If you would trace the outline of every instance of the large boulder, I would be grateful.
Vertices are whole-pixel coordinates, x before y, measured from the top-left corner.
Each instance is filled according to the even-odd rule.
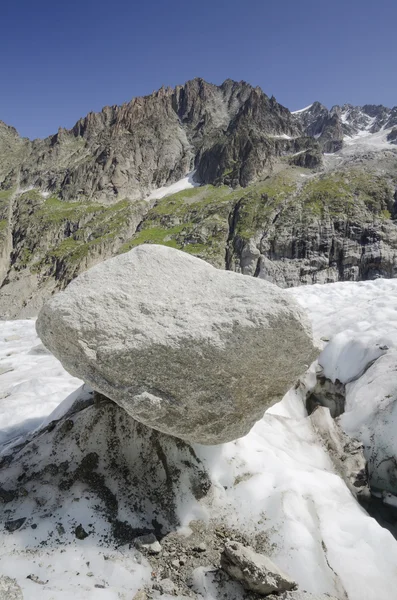
[[[201,260],[168,247],[145,245],[100,264],[76,278],[66,290],[53,297],[43,308],[37,320],[37,330],[42,340],[70,373],[82,379],[99,392],[115,401],[137,420],[155,429],[191,442],[214,444],[226,442],[245,435],[268,407],[281,398],[315,357],[310,326],[302,311],[291,297],[270,283],[231,272],[218,270]]]

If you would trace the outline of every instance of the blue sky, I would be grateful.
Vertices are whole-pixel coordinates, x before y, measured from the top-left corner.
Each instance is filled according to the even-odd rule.
[[[264,91],[292,110],[305,106],[317,99],[328,106],[346,102],[355,104],[376,103],[392,106],[397,105],[397,34],[397,0],[336,0],[330,3],[323,0],[230,0],[226,2],[219,0],[141,0],[106,0],[3,0],[1,8],[0,65],[0,119],[13,126],[25,137],[43,137],[56,132],[59,126],[70,127],[82,116],[105,105],[120,104],[135,96],[147,94],[164,85],[172,86],[198,76],[216,84],[230,78],[261,86]]]

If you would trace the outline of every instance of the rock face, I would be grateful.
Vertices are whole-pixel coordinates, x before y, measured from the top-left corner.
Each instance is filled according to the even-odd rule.
[[[228,272],[220,271],[200,260],[170,248],[154,245],[143,245],[128,253],[97,266],[80,276],[44,306],[37,321],[37,330],[44,343],[71,373],[86,381],[96,390],[115,401],[137,420],[160,431],[193,442],[216,445],[245,435],[268,407],[281,398],[315,357],[309,324],[298,305],[272,284]]]
[[[218,87],[198,78],[174,88],[162,88],[149,96],[135,98],[121,106],[108,106],[98,113],[91,113],[79,120],[71,130],[60,128],[56,134],[43,140],[20,140],[15,131],[0,122],[0,163],[4,147],[4,166],[0,170],[0,180],[11,186],[18,174],[22,188],[36,187],[59,195],[65,200],[88,200],[105,201],[142,198],[151,190],[177,181],[195,167],[202,181],[212,183],[216,180],[245,185],[271,166],[273,157],[295,150],[284,143],[291,137],[298,138],[302,136],[302,129],[288,110],[269,97],[258,87],[254,88],[247,83],[228,80]],[[308,147],[318,147],[314,139],[305,141]]]
[[[397,127],[394,127],[387,137],[388,141],[392,143],[393,144],[397,145]]]
[[[296,587],[296,583],[292,580],[284,573],[267,557],[261,554],[256,553],[252,548],[243,546],[240,542],[228,542],[221,557],[221,566],[232,578],[238,581],[247,589],[262,595],[268,595],[275,592],[282,592],[291,590]]]
[[[368,482],[367,462],[364,456],[364,448],[363,444],[345,434],[337,421],[334,421],[328,408],[322,406],[316,408],[310,417],[312,424],[317,434],[323,442],[335,467],[337,473],[342,477],[352,493],[356,497],[362,502],[368,502],[370,498],[370,492]]]

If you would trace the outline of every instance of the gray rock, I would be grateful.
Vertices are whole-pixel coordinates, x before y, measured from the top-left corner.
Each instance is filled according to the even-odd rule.
[[[79,524],[75,529],[75,537],[80,540],[83,540],[89,536],[89,535],[81,524]]]
[[[148,534],[135,538],[134,542],[135,546],[139,549],[143,549],[153,555],[161,553],[162,548],[160,544],[154,534]]]
[[[322,406],[318,406],[310,416],[313,427],[320,440],[325,447],[334,465],[336,471],[343,479],[353,495],[361,500],[369,500],[370,496],[368,481],[367,462],[364,455],[364,448],[363,444],[345,434],[337,421],[333,420],[329,408]]]
[[[390,133],[388,134],[387,139],[390,143],[395,144],[397,145],[397,127],[394,127]]]
[[[164,578],[166,579],[162,579],[158,584],[158,587],[159,591],[163,594],[168,594],[172,595],[175,593],[176,587],[174,583],[171,579],[167,578]]]
[[[314,594],[304,591],[297,590],[295,591],[291,591],[285,592],[281,594],[273,595],[268,596],[267,600],[339,600],[334,596],[332,596],[326,593],[324,594]]]
[[[221,556],[221,567],[234,579],[241,583],[244,588],[263,595],[291,590],[296,587],[296,583],[278,568],[269,558],[264,555],[256,553],[251,547],[245,546],[238,542],[228,542],[225,546],[224,550]]]
[[[292,297],[267,282],[216,269],[197,258],[165,246],[145,245],[95,267],[74,280],[65,291],[52,298],[41,310],[36,326],[41,339],[69,372],[89,383],[91,387],[115,401],[137,420],[155,429],[188,441],[209,444],[223,443],[245,435],[266,409],[281,398],[315,357],[309,322]]]
[[[7,576],[0,576],[0,600],[23,600],[23,594],[21,589],[16,580],[11,578]]]

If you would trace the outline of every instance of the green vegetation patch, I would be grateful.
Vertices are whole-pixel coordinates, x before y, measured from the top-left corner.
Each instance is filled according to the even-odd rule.
[[[380,175],[368,174],[357,169],[349,171],[329,174],[312,180],[305,185],[300,196],[304,211],[321,218],[327,214],[332,217],[342,216],[353,217],[368,212],[381,218],[387,218],[386,215],[391,213],[393,202],[393,187],[388,179]]]
[[[243,240],[247,241],[253,237],[259,230],[263,230],[276,213],[279,208],[287,199],[293,195],[296,189],[296,184],[292,178],[285,174],[280,174],[248,188],[239,202],[237,219],[234,232],[236,236]]]
[[[59,224],[66,221],[79,221],[83,217],[94,213],[102,209],[101,205],[92,203],[93,204],[86,204],[79,202],[68,202],[60,200],[54,196],[46,199],[35,214],[35,219],[39,220],[44,228],[46,228],[54,224]],[[29,197],[30,201],[32,199],[30,195]],[[19,199],[22,201],[23,197]]]
[[[145,217],[136,234],[121,247],[120,253],[125,252],[143,243],[154,243],[169,246],[186,251],[220,266],[224,263],[225,246],[229,230],[228,222],[230,211],[240,192],[234,192],[226,186],[217,187],[208,185],[182,191],[158,201]]]
[[[84,217],[88,215],[92,217],[73,234],[54,246],[46,253],[41,266],[45,264],[50,264],[56,261],[67,261],[71,263],[79,262],[89,255],[92,250],[105,242],[111,241],[122,235],[122,230],[128,227],[130,220],[136,215],[141,203],[132,203],[127,200],[123,200],[111,206],[92,205],[88,205],[89,211],[81,213]],[[95,211],[91,210],[93,206],[97,207]]]

